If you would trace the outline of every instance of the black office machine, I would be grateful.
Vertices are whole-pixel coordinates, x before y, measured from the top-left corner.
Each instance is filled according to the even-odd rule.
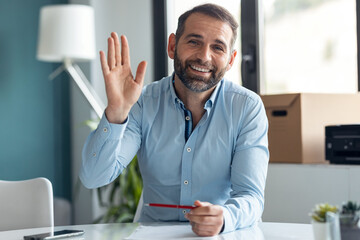
[[[330,163],[339,164],[360,164],[360,124],[352,125],[342,125],[326,126],[325,129],[326,140],[325,141],[325,149],[326,160],[330,160]]]

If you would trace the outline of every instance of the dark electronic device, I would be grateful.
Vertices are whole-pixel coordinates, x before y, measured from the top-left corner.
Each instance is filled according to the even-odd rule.
[[[62,230],[60,231],[54,231],[52,234],[51,232],[38,234],[34,235],[24,236],[24,240],[47,240],[58,239],[62,238],[79,236],[84,234],[84,231],[82,230]]]
[[[326,138],[325,147],[326,159],[335,164],[360,164],[360,123],[355,125],[343,125],[325,126],[325,132]]]

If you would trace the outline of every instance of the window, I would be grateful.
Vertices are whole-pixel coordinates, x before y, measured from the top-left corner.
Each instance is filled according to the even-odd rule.
[[[360,90],[360,81],[358,75],[358,55],[357,42],[359,41],[357,32],[357,8],[360,9],[355,0],[214,0],[210,1],[200,0],[184,0],[180,1],[166,0],[153,0],[156,2],[161,1],[165,4],[164,10],[165,34],[168,38],[170,33],[175,32],[179,15],[194,6],[204,3],[211,2],[225,7],[237,18],[240,26],[235,48],[238,52],[235,63],[232,68],[225,76],[229,79],[238,83],[260,94],[272,94],[296,92],[335,93],[354,93]],[[173,70],[172,60],[168,60],[166,70],[170,75]],[[164,66],[163,61],[156,65]],[[161,53],[164,54],[164,48]],[[156,57],[155,61],[160,58]]]
[[[356,0],[264,0],[263,5],[264,22],[263,37],[262,79],[264,88],[261,93],[271,94],[275,93],[302,92],[353,93],[357,91],[357,46],[356,23]]]

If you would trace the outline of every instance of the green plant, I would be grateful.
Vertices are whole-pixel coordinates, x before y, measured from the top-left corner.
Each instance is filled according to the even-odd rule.
[[[106,207],[107,209],[106,213],[95,221],[96,224],[102,222],[106,223],[113,222],[130,222],[133,220],[141,194],[142,190],[142,180],[140,176],[137,160],[137,157],[135,156],[131,163],[127,167],[112,183],[106,186],[97,189],[98,197],[99,202],[101,207]],[[104,194],[109,187],[109,191],[107,201],[104,201]]]
[[[344,214],[356,214],[359,210],[360,212],[360,206],[357,202],[353,201],[347,201],[349,202],[344,202],[342,205],[341,213]]]
[[[358,224],[360,216],[359,215],[360,210],[360,206],[357,202],[353,201],[343,202],[342,206],[339,219],[342,226],[354,227],[355,226]]]
[[[331,205],[327,203],[323,203],[325,204],[317,204],[310,215],[314,221],[319,222],[325,222],[327,221],[326,217],[326,213],[329,212],[337,213],[338,212],[338,208],[335,206]]]
[[[97,195],[100,205],[101,206],[106,208],[105,214],[96,219],[93,223],[127,222],[131,222],[134,218],[138,203],[141,196],[142,190],[143,185],[139,168],[137,159],[136,155],[131,162],[123,172],[110,184],[97,189]],[[88,120],[83,123],[93,130],[98,126],[99,120]],[[107,195],[107,197],[103,196]]]

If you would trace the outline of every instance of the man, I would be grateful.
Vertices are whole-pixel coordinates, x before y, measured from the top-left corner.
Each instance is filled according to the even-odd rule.
[[[131,72],[128,43],[125,36],[121,36],[121,46],[117,35],[113,32],[108,40],[108,56],[100,52],[101,63],[105,81],[108,104],[97,130],[91,133],[84,146],[82,166],[79,177],[87,188],[96,188],[112,182],[124,169],[135,155],[137,154],[144,185],[143,192],[144,203],[155,203],[189,205],[196,205],[195,209],[184,211],[180,209],[160,208],[143,206],[139,221],[189,221],[194,232],[200,236],[210,236],[249,226],[260,220],[264,205],[264,190],[269,156],[267,146],[267,120],[263,105],[258,95],[239,86],[223,79],[224,73],[230,69],[237,53],[233,48],[238,25],[228,11],[216,5],[206,4],[197,7],[183,14],[179,19],[177,33],[169,35],[168,50],[169,57],[174,60],[175,74],[142,88],[147,62],[140,62],[134,79]]]

